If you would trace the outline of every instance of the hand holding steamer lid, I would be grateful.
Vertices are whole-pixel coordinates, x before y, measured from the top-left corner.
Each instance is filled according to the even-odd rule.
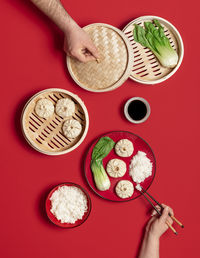
[[[95,24],[91,24],[83,28],[89,35],[93,41],[99,52],[99,57],[97,61],[92,61],[87,63],[83,63],[71,57],[67,57],[67,66],[70,73],[75,82],[81,87],[89,91],[96,92],[102,92],[114,90],[123,84],[127,80],[130,75],[133,64],[133,54],[131,50],[131,46],[128,40],[122,31],[110,25],[101,23],[97,23]]]

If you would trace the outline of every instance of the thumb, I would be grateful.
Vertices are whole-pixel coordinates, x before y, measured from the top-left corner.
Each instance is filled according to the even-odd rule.
[[[86,63],[87,61],[84,54],[77,52],[76,55],[74,55],[75,58],[81,62]]]
[[[91,55],[87,55],[82,53],[77,53],[75,57],[81,62],[86,63],[90,61],[94,61],[95,59],[95,57]]]
[[[160,218],[158,219],[161,221],[165,223],[168,217],[169,209],[168,207],[165,207]]]
[[[93,43],[92,43],[88,45],[87,44],[87,48],[92,55],[96,58],[99,58],[99,56],[100,58],[99,53],[97,49]]]

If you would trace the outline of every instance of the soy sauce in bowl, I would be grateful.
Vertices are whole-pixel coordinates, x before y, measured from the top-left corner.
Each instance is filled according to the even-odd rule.
[[[141,123],[143,122],[149,117],[150,113],[150,108],[149,103],[144,99],[139,97],[135,97],[130,99],[126,102],[124,109],[124,112],[126,117],[130,122],[135,123]]]
[[[142,101],[138,100],[134,100],[131,102],[130,103],[128,107],[128,113],[130,117],[134,120],[138,120],[137,121],[142,119],[146,116],[147,112],[147,108],[145,104]]]

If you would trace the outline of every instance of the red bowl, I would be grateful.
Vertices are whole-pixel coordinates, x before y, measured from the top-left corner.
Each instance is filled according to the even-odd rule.
[[[71,182],[67,182],[58,185],[51,190],[47,197],[46,202],[46,211],[47,215],[51,222],[52,222],[56,225],[63,228],[73,228],[79,226],[86,221],[91,211],[91,200],[89,194],[87,193],[85,189],[84,189],[79,185]],[[83,217],[81,220],[78,220],[74,223],[73,224],[69,223],[61,223],[53,214],[50,210],[51,208],[51,203],[50,199],[53,193],[61,186],[74,186],[80,189],[85,195],[87,199],[87,204],[88,208]]]
[[[139,191],[135,189],[133,194],[130,198],[122,199],[116,195],[115,190],[116,185],[118,181],[123,180],[128,180],[132,182],[135,187],[136,183],[134,182],[129,174],[129,168],[130,162],[133,156],[137,154],[138,151],[142,151],[145,152],[152,163],[153,167],[152,168],[152,174],[150,177],[146,178],[144,182],[140,183],[143,188],[147,190],[150,186],[155,176],[156,168],[156,162],[154,154],[151,148],[146,141],[145,141],[140,137],[130,132],[124,131],[112,131],[101,136],[93,142],[87,153],[85,160],[84,167],[86,180],[93,191],[102,198],[111,201],[121,202],[128,201],[135,199],[141,195]],[[120,157],[115,153],[114,148],[103,160],[103,165],[106,169],[106,165],[109,160],[116,158],[123,160],[127,166],[127,171],[124,176],[119,178],[115,178],[109,177],[111,183],[111,187],[105,191],[99,191],[96,187],[93,176],[90,166],[91,161],[92,153],[94,147],[101,137],[107,136],[116,142],[122,139],[126,139],[130,140],[133,144],[134,148],[134,153],[129,157]]]

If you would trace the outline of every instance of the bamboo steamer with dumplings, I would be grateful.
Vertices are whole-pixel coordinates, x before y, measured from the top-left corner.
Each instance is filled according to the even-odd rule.
[[[28,100],[22,112],[21,119],[21,125],[23,134],[26,140],[32,148],[41,153],[48,155],[60,155],[68,153],[72,151],[78,147],[82,143],[86,136],[88,131],[89,125],[89,117],[87,109],[83,101],[76,95],[66,90],[57,88],[49,88],[51,89],[46,89],[37,93]],[[79,134],[71,137],[70,135],[67,136],[64,131],[65,123],[66,123],[72,121],[79,124],[81,127]],[[74,109],[72,112],[65,117],[61,115],[60,110],[57,110],[58,104],[61,105],[63,100],[68,100],[73,103]],[[51,114],[46,117],[42,116],[37,110],[37,104],[43,100],[46,102],[50,103],[53,108]],[[42,111],[47,109],[44,102]],[[65,105],[61,110],[68,110]],[[75,127],[72,124],[70,127],[71,128]]]

